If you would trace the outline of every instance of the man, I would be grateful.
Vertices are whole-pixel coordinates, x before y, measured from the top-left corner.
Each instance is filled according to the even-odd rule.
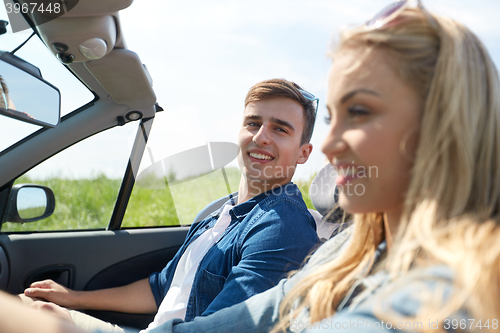
[[[155,319],[147,328],[153,328],[173,318],[180,318],[190,322],[195,316],[207,315],[240,302],[275,285],[288,271],[297,269],[305,257],[317,242],[314,219],[310,215],[298,189],[291,181],[297,164],[305,163],[313,149],[310,141],[316,113],[317,100],[310,94],[301,90],[299,86],[286,80],[276,79],[260,82],[251,88],[246,96],[243,122],[238,138],[240,149],[238,160],[242,173],[238,194],[230,196],[225,205],[198,223],[192,225],[184,243],[175,256],[161,272],[151,274],[149,278],[121,287],[94,291],[80,292],[69,290],[51,281],[34,282],[25,292],[25,296],[41,298],[72,309],[108,310],[132,313],[149,313],[157,311]],[[80,322],[82,314],[72,311],[73,320]],[[97,327],[85,324],[85,328]],[[110,328],[95,324],[104,329]]]

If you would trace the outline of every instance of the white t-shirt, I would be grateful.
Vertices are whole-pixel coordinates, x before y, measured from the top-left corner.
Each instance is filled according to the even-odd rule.
[[[181,257],[176,268],[172,282],[169,289],[158,310],[153,322],[149,324],[148,328],[140,332],[145,332],[158,326],[172,319],[177,318],[184,319],[186,312],[189,297],[196,272],[201,261],[209,250],[220,238],[230,223],[231,219],[229,211],[233,206],[225,205],[216,223],[213,228],[207,230],[189,245]]]

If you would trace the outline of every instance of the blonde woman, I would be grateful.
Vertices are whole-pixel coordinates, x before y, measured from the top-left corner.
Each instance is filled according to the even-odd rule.
[[[499,328],[500,310],[500,90],[497,72],[483,45],[467,28],[450,19],[428,13],[418,1],[418,7],[411,7],[411,1],[400,1],[385,9],[365,25],[342,33],[330,74],[327,104],[330,117],[330,130],[323,146],[323,152],[340,174],[335,180],[341,191],[339,198],[340,207],[355,215],[354,225],[321,246],[302,269],[289,279],[282,280],[277,286],[244,302],[206,317],[198,317],[188,324],[175,319],[150,332],[233,332],[304,331],[368,332],[394,329],[409,331],[495,331]]]

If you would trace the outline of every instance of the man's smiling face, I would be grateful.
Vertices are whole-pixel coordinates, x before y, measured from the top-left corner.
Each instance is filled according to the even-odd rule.
[[[240,130],[238,140],[240,151],[238,158],[239,165],[249,186],[249,191],[264,191],[289,182],[294,174],[296,164],[301,164],[306,162],[312,149],[309,143],[301,144],[301,137],[304,126],[304,115],[303,107],[297,102],[289,98],[277,97],[248,103],[244,111],[243,124]]]

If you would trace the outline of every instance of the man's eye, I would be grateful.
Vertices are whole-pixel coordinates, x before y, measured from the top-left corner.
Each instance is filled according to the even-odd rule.
[[[362,116],[370,114],[370,111],[366,108],[362,106],[355,105],[355,106],[348,107],[347,112],[352,116]]]
[[[247,126],[252,127],[257,127],[261,126],[257,123],[253,122],[249,122],[248,124],[247,122]]]
[[[287,130],[281,127],[277,127],[276,129],[278,132],[289,133],[286,131]]]

